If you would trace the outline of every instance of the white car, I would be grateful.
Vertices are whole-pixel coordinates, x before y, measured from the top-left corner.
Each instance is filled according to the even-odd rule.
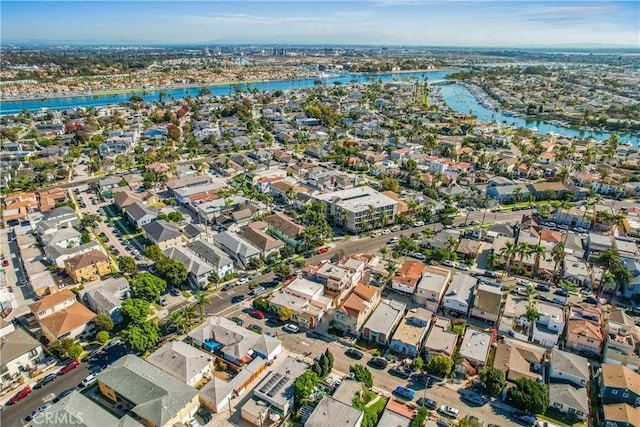
[[[453,261],[449,260],[444,260],[443,262],[442,260],[442,265],[450,267],[456,267],[457,263]]]
[[[202,426],[198,420],[194,418],[192,418],[186,422],[186,426],[187,425],[190,427],[202,427]]]
[[[237,281],[237,285],[242,285],[248,282],[249,280],[246,278],[242,278]]]
[[[530,281],[523,279],[519,279],[516,283],[518,284],[516,285],[526,286],[530,286],[532,285]]]
[[[445,415],[455,418],[457,418],[459,414],[459,410],[456,408],[446,405],[444,405],[439,408],[439,412],[440,412]]]
[[[26,418],[26,421],[30,421],[37,417],[39,415],[44,412],[52,406],[52,403],[45,403],[45,404],[39,407],[32,411],[30,415]]]
[[[96,376],[93,374],[92,374],[83,379],[83,380],[80,385],[82,386],[80,387],[87,387],[93,384],[97,381]]]
[[[414,226],[415,227],[419,227],[424,226],[424,221],[418,221],[413,224]]]
[[[387,235],[391,233],[391,230],[387,229],[383,230],[382,233],[383,235]]]
[[[379,232],[374,232],[376,233],[372,233],[371,236],[373,238],[380,237],[381,235],[381,233]]]
[[[283,329],[288,332],[296,333],[299,331],[299,327],[296,325],[289,323],[283,327]]]
[[[460,263],[455,266],[456,269],[463,271],[469,271],[470,269],[470,267],[468,265]]]

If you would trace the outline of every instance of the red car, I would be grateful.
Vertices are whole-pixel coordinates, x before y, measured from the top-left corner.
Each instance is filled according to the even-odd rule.
[[[318,254],[323,254],[327,252],[328,252],[328,248],[326,247],[321,247],[323,248],[319,248],[317,251]]]
[[[8,404],[14,404],[23,399],[27,396],[32,393],[32,389],[30,387],[26,387],[20,391],[15,395],[8,401]]]
[[[79,366],[79,362],[76,360],[74,360],[59,370],[58,375],[62,375],[74,369]]]
[[[2,266],[5,267],[7,267],[9,265],[9,261],[7,260],[3,260],[2,262]]]
[[[258,310],[254,310],[248,313],[255,318],[260,320],[265,319],[266,316],[260,311]]]

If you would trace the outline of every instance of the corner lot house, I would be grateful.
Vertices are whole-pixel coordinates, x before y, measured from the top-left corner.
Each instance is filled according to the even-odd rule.
[[[184,423],[194,415],[199,405],[197,391],[156,367],[145,361],[133,355],[126,355],[115,362],[108,368],[98,375],[98,388],[102,398],[115,403],[121,403],[121,407],[128,408],[127,415],[147,426],[171,426]]]

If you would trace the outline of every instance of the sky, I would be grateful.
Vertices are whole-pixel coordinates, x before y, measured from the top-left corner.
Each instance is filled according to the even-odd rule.
[[[3,0],[0,4],[0,35],[5,42],[119,43],[128,44],[238,44],[253,43],[276,44],[343,44],[492,47],[586,47],[640,47],[640,0],[610,1],[438,0],[314,1],[308,0],[286,1],[178,1],[11,1]]]

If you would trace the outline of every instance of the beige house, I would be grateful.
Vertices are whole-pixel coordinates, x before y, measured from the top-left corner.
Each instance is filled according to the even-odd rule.
[[[29,305],[30,309],[41,326],[42,334],[50,341],[55,341],[64,338],[70,338],[74,339],[82,335],[87,336],[92,332],[93,328],[91,322],[96,315],[76,300],[76,296],[70,291],[66,289],[46,297],[36,303]]]
[[[500,315],[500,311],[502,306],[502,299],[503,295],[502,290],[498,287],[490,286],[485,284],[481,284],[475,289],[475,294],[473,307],[471,310],[471,316],[482,319],[492,324],[496,323]]]
[[[334,317],[334,327],[341,330],[357,333],[377,306],[380,301],[381,296],[378,288],[367,285],[357,285],[343,302],[340,307],[335,310]]]
[[[591,353],[597,355],[601,353],[603,347],[604,337],[600,326],[593,323],[587,320],[581,319],[570,319],[568,323],[568,330],[566,347],[578,351]]]

